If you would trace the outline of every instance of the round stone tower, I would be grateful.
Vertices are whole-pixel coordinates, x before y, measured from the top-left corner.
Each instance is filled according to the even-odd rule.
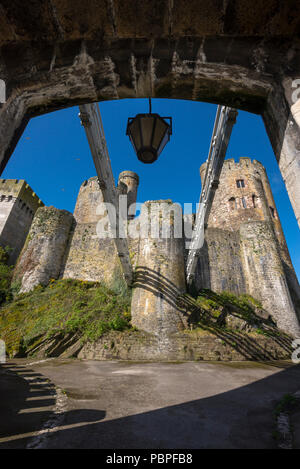
[[[243,157],[237,163],[232,159],[225,160],[220,177],[219,185],[216,191],[207,224],[205,236],[205,244],[199,257],[197,288],[210,288],[215,291],[228,290],[238,294],[247,293],[261,301],[265,309],[269,311],[275,318],[279,327],[295,335],[299,333],[297,314],[300,318],[298,307],[300,296],[299,284],[292,264],[267,175],[264,167],[260,162]],[[206,167],[206,163],[200,167],[200,174],[203,183]]]
[[[242,157],[237,164],[233,159],[225,160],[221,173],[218,189],[215,194],[214,200],[208,221],[208,226],[232,231],[236,231],[243,222],[266,220],[271,221],[277,227],[280,223],[268,179],[263,165],[257,161],[246,157]],[[200,169],[201,178],[203,183],[206,166],[205,162]],[[282,232],[277,229],[279,239],[283,236]]]
[[[132,324],[145,331],[156,335],[162,339],[171,333],[178,332],[183,326],[183,318],[176,304],[177,296],[186,291],[184,261],[184,239],[176,236],[176,227],[182,223],[182,213],[177,211],[177,220],[175,212],[172,216],[173,204],[169,201],[148,201],[143,204],[140,216],[140,230],[139,249],[131,307]]]
[[[21,281],[21,287],[20,292],[27,292],[31,290],[36,286],[40,284],[47,285],[51,278],[57,279],[59,276],[64,255],[67,247],[71,226],[73,221],[73,217],[71,213],[65,210],[60,210],[51,206],[39,208],[36,212],[26,241],[17,263],[14,274],[14,278]]]
[[[118,185],[120,185],[120,183],[124,183],[127,187],[127,203],[128,215],[128,219],[133,219],[136,211],[135,206],[137,198],[137,193],[139,182],[139,176],[135,173],[131,171],[122,171],[119,176]]]
[[[90,223],[94,223],[99,221],[100,217],[97,212],[97,208],[103,201],[103,197],[102,192],[99,186],[98,178],[97,176],[86,180],[81,184],[75,207],[74,214],[75,219],[78,224]]]
[[[247,223],[253,221],[265,221],[271,223],[282,260],[289,269],[293,269],[288,249],[266,171],[263,165],[259,162],[246,157],[241,157],[238,163],[231,159],[225,160],[221,173],[218,189],[215,194],[215,196],[207,225],[210,228],[218,228],[233,231],[237,231],[243,223]],[[201,181],[203,181],[206,167],[206,162],[200,168]]]
[[[80,187],[74,212],[75,223],[70,241],[66,258],[62,270],[62,274],[63,278],[70,278],[88,281],[96,281],[103,282],[111,286],[116,274],[120,275],[120,264],[114,241],[109,235],[110,231],[106,208],[102,205],[104,201],[102,191],[99,185],[98,177],[96,176],[83,182]],[[101,225],[106,234],[101,235],[100,230]],[[121,193],[125,193],[125,184]]]

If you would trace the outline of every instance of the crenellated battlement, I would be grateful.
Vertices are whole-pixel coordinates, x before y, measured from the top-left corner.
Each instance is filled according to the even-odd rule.
[[[258,161],[254,159],[252,161],[250,157],[241,157],[240,156],[239,161],[236,162],[233,158],[229,158],[225,160],[223,165],[222,172],[226,171],[231,170],[229,171],[238,170],[249,170],[252,168],[257,170],[261,170],[265,172],[265,169],[263,165]],[[206,162],[202,164],[200,168],[200,173],[202,179],[203,177],[205,172],[206,166]]]
[[[0,202],[13,202],[17,201],[20,207],[33,215],[38,208],[44,206],[44,204],[41,200],[28,184],[27,184],[25,180],[11,179],[0,179]]]
[[[22,248],[35,213],[37,209],[44,206],[41,200],[26,182],[25,180],[13,179],[0,179],[0,244],[5,247],[7,246],[11,249],[9,261],[14,264]]]

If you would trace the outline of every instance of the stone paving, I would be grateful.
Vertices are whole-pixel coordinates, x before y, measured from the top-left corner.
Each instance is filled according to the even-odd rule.
[[[286,362],[260,363],[242,362],[133,363],[117,361],[69,360],[50,359],[46,360],[13,360],[0,367],[0,448],[148,448],[276,448],[273,409],[286,393],[294,393],[299,389],[300,367]],[[296,443],[299,444],[299,426],[296,427]]]

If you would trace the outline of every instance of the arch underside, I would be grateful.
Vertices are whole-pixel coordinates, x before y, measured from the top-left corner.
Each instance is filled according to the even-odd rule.
[[[193,100],[222,104],[262,115],[298,221],[300,220],[300,137],[299,128],[290,111],[293,79],[300,77],[300,41],[296,34],[300,23],[300,7],[296,1],[283,6],[274,0],[266,6],[255,4],[255,12],[249,0],[230,1],[208,0],[173,1],[151,0],[145,2],[117,0],[79,2],[64,0],[54,0],[42,2],[32,0],[24,5],[4,1],[1,8],[0,57],[0,78],[5,80],[7,101],[0,106],[0,170],[3,170],[23,130],[31,117],[70,106],[88,102],[123,98],[154,97]]]

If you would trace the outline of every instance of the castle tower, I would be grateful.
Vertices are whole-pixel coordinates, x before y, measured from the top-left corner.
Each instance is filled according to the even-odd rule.
[[[66,253],[64,264],[62,267],[62,277],[91,281],[103,281],[110,284],[113,278],[115,268],[118,264],[117,253],[113,239],[109,238],[99,238],[97,234],[97,224],[105,217],[105,212],[100,210],[103,202],[103,195],[97,177],[93,177],[82,183],[78,195],[74,212],[75,222],[72,229],[69,242],[69,247]]]
[[[176,224],[182,224],[182,213],[180,209],[177,219],[174,223],[175,213],[171,214],[173,204],[169,201],[161,201],[149,201],[144,203],[139,218],[140,231],[138,255],[135,280],[131,306],[132,325],[147,332],[153,333],[159,337],[163,347],[163,339],[170,333],[178,332],[183,326],[183,318],[176,304],[177,296],[186,291],[184,260],[184,238],[176,237],[175,228]],[[153,222],[156,222],[157,231],[153,230]],[[165,228],[166,236],[162,235]]]
[[[65,210],[60,210],[54,207],[42,207],[37,210],[35,215],[26,241],[14,270],[14,279],[21,282],[20,292],[27,292],[31,290],[36,286],[40,284],[47,285],[51,278],[56,279],[60,276],[61,266],[67,247],[71,225],[73,221],[73,217],[71,213]]]
[[[276,233],[276,237],[287,252],[288,252],[284,236],[276,208],[269,181],[265,169],[261,163],[255,160],[251,161],[249,157],[241,157],[238,163],[231,159],[225,160],[221,173],[218,190],[216,191],[214,200],[208,223],[209,227],[224,229],[231,231],[236,231],[242,223],[250,221],[270,221]],[[206,166],[205,162],[200,169],[200,174],[203,182]]]
[[[200,254],[196,284],[198,288],[210,288],[215,291],[229,290],[237,294],[248,293],[262,302],[263,306],[276,318],[278,326],[287,331],[295,333],[299,330],[299,323],[297,319],[297,301],[300,297],[299,284],[293,268],[270,186],[265,169],[262,164],[249,158],[241,158],[237,164],[232,158],[225,161],[221,172],[219,186],[216,192],[207,224],[205,236],[205,244]],[[205,173],[206,163],[200,169],[202,181]]]
[[[93,177],[88,180],[83,182],[80,188],[74,212],[75,221],[70,238],[69,247],[66,254],[62,269],[62,274],[63,278],[71,278],[94,281],[102,281],[111,286],[122,277],[121,267],[114,241],[111,237],[107,237],[99,236],[99,227],[106,225],[107,213],[103,208],[103,195],[99,185],[97,177]],[[128,194],[128,203],[135,203],[138,183],[138,176],[134,173],[130,171],[125,171],[120,174],[118,188],[120,194]]]
[[[0,179],[0,246],[10,248],[9,261],[10,265],[15,263],[23,246],[35,213],[38,208],[43,206],[43,203],[24,180],[10,179]]]
[[[97,213],[97,208],[103,201],[103,196],[99,186],[98,177],[92,177],[81,184],[74,211],[74,217],[77,224],[87,224],[94,223],[98,221],[100,217]]]
[[[133,219],[135,215],[136,210],[135,206],[137,198],[137,193],[139,182],[139,178],[137,174],[131,171],[124,171],[120,173],[119,178],[118,185],[120,185],[120,183],[124,183],[126,185],[127,189],[127,203],[128,219]]]

